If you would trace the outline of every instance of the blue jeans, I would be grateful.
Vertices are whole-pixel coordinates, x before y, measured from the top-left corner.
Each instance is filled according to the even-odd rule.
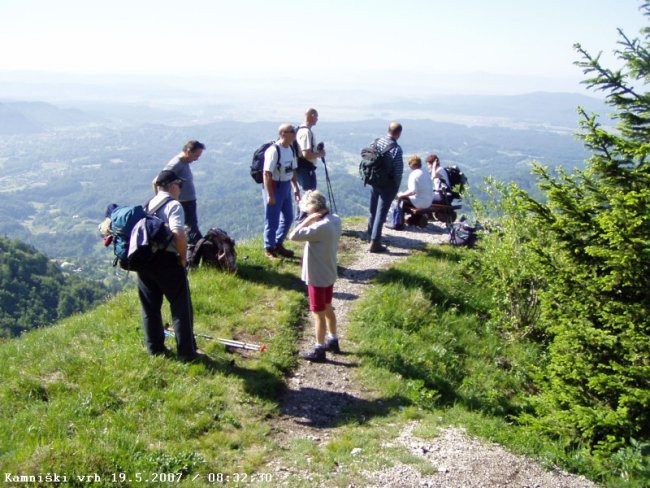
[[[372,187],[370,202],[370,214],[368,222],[368,236],[372,241],[381,239],[383,226],[385,222],[390,206],[396,195],[398,190],[394,188],[382,189]]]
[[[265,210],[264,243],[265,249],[273,249],[277,246],[283,243],[288,233],[293,221],[292,192],[290,181],[278,182],[273,182],[274,187],[275,205],[267,205],[267,196],[265,188],[263,188],[263,194]]]

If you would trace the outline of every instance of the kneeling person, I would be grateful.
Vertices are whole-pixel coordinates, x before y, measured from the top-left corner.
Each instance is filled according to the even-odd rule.
[[[340,352],[336,324],[336,317],[332,306],[333,286],[337,278],[337,255],[338,245],[342,230],[340,217],[331,213],[327,207],[325,197],[317,189],[306,192],[300,203],[300,209],[308,215],[289,235],[290,240],[306,242],[303,255],[302,272],[302,278],[308,286],[309,301],[314,320],[316,343],[313,350],[300,354],[303,358],[312,361],[321,362],[326,360],[325,351]],[[329,334],[326,340],[326,330]]]

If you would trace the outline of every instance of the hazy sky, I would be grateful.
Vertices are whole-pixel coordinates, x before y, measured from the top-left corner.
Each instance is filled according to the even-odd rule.
[[[614,50],[619,26],[635,37],[646,20],[638,10],[639,0],[320,0],[303,1],[283,0],[101,0],[0,0],[0,71],[50,71],[89,74],[100,73],[199,77],[203,75],[274,79],[279,77],[334,80],[372,79],[375,72],[391,71],[394,78],[410,78],[413,84],[442,77],[453,85],[453,77],[467,72],[514,76],[520,80],[547,79],[549,87],[571,87],[582,75],[572,63],[578,58],[572,46],[577,41],[593,52]]]

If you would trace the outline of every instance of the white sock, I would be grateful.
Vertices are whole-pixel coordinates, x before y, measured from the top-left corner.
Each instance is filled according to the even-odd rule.
[[[329,334],[328,332],[328,336],[327,334],[328,339],[333,340],[338,339],[338,338],[337,334]]]

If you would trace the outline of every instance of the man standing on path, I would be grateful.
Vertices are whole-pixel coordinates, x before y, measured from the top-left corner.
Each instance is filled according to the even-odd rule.
[[[163,169],[173,172],[183,179],[183,186],[179,198],[181,204],[185,215],[185,222],[188,228],[187,238],[189,245],[194,245],[198,240],[202,238],[198,223],[196,196],[192,172],[189,165],[196,161],[200,158],[205,147],[201,142],[194,140],[190,140],[184,146],[182,152],[171,159]],[[154,180],[154,191],[157,191]]]
[[[326,360],[326,351],[339,353],[340,349],[337,334],[336,316],[332,307],[333,287],[337,277],[337,253],[339,240],[342,232],[341,221],[337,215],[332,214],[326,205],[325,197],[317,190],[308,190],[300,203],[300,208],[307,216],[301,223],[296,226],[289,236],[293,241],[305,242],[302,267],[302,279],[308,286],[310,309],[313,313],[316,341],[313,350],[302,353],[301,357],[309,361],[322,362]],[[326,329],[329,335],[326,340]]]
[[[197,352],[193,329],[193,312],[190,291],[185,269],[187,262],[186,256],[187,242],[184,227],[185,223],[183,206],[177,201],[185,181],[172,171],[162,170],[154,181],[157,191],[155,196],[147,205],[145,210],[152,209],[154,214],[168,226],[174,236],[167,248],[155,252],[152,260],[146,268],[137,272],[137,282],[139,298],[142,308],[142,316],[145,341],[148,352],[153,355],[163,354],[167,352],[164,342],[165,337],[162,321],[161,308],[164,296],[169,301],[175,336],[178,356],[182,360],[193,360],[203,356]]]
[[[305,113],[305,117],[304,124],[297,129],[296,139],[299,147],[298,162],[296,174],[297,181],[302,191],[317,189],[316,166],[317,158],[325,158],[325,150],[317,151],[312,127],[316,125],[318,121],[318,112],[313,108],[309,108]]]
[[[289,124],[284,124],[279,127],[279,140],[268,147],[264,154],[263,193],[265,212],[264,241],[265,254],[268,258],[275,259],[279,256],[290,257],[294,255],[293,251],[286,249],[283,244],[293,221],[292,190],[296,200],[300,200],[300,191],[296,180],[295,169],[296,155],[293,148],[293,143],[295,139],[295,128]]]
[[[402,127],[400,123],[393,121],[389,126],[387,135],[379,138],[375,143],[380,152],[387,150],[387,155],[392,161],[391,173],[389,175],[390,183],[385,187],[380,188],[372,185],[370,204],[370,216],[368,222],[368,238],[370,242],[369,252],[373,253],[386,252],[387,248],[381,244],[382,231],[390,206],[398,191],[400,186],[403,172],[403,154],[402,149],[397,143],[402,131]]]

